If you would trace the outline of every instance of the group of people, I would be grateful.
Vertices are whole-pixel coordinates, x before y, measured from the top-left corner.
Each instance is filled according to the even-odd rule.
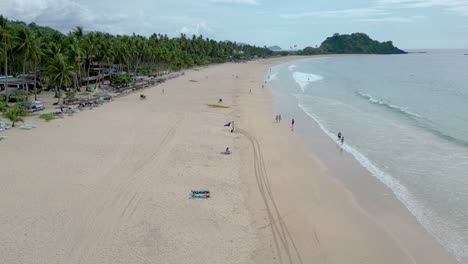
[[[279,121],[280,123],[282,119],[281,114],[277,114],[279,115],[276,115],[275,120],[275,122],[279,123]]]
[[[277,114],[279,115],[276,115],[275,120],[275,122],[280,123],[282,121],[282,117],[281,114]],[[294,130],[295,120],[293,117],[291,120],[291,130]]]
[[[340,131],[337,136],[338,136],[338,142],[341,142],[342,146],[344,143],[344,136]]]

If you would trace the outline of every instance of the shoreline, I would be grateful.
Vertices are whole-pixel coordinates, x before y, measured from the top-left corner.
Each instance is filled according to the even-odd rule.
[[[407,207],[388,186],[365,166],[351,153],[342,149],[315,119],[307,114],[305,110],[300,107],[295,100],[285,98],[289,96],[272,88],[275,111],[279,113],[288,113],[294,115],[300,126],[295,129],[306,147],[308,153],[314,157],[320,160],[327,174],[336,179],[347,190],[352,194],[356,206],[365,213],[368,217],[381,224],[383,228],[388,229],[388,233],[405,249],[410,253],[417,256],[416,259],[424,259],[425,249],[432,248],[437,252],[436,254],[442,256],[450,263],[456,263],[455,256],[450,253],[447,248],[439,243],[437,238],[432,236],[431,232]],[[433,260],[425,259],[423,263],[432,263]],[[284,63],[288,64],[296,61]],[[306,59],[315,59],[311,57]]]
[[[451,263],[435,248],[421,248],[417,255],[401,246],[394,238],[409,230],[392,228],[402,226],[398,215],[388,215],[395,224],[387,228],[370,217],[367,211],[359,206],[364,200],[355,197],[316,154],[319,148],[309,151],[298,133],[293,134],[286,126],[274,123],[273,97],[270,88],[261,88],[267,69],[276,64],[308,57],[284,57],[243,63],[229,63],[189,70],[183,76],[145,90],[147,99],[142,101],[136,94],[117,98],[110,104],[66,118],[52,121],[31,131],[11,130],[11,139],[0,143],[0,165],[4,172],[0,177],[0,231],[4,236],[0,246],[0,257],[7,263],[67,262],[73,263],[179,263],[188,261],[212,263]],[[209,189],[213,195],[207,200],[189,200],[188,195],[192,189]],[[220,97],[229,109],[208,108],[207,104],[216,103]],[[232,134],[223,124],[235,120],[236,130]],[[227,146],[231,148],[232,155],[219,155]],[[422,235],[407,243],[417,241],[428,236]]]

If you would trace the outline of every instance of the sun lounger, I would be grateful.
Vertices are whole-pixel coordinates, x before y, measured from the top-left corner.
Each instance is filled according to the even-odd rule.
[[[7,136],[0,136],[0,141],[8,138],[7,137]]]
[[[30,130],[37,127],[36,125],[30,125],[27,124],[23,125],[20,127],[21,129]]]
[[[189,199],[205,199],[210,198],[210,194],[198,194],[190,193],[189,195]]]
[[[210,191],[208,190],[201,189],[199,190],[192,190],[191,193],[194,194],[210,194]]]

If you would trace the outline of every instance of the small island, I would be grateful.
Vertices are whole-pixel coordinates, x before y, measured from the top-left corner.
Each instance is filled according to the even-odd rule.
[[[320,47],[307,47],[297,53],[300,55],[333,54],[406,54],[408,53],[394,46],[392,41],[381,42],[371,39],[367,34],[362,33],[345,34],[341,35],[337,33],[330,37],[321,43]]]

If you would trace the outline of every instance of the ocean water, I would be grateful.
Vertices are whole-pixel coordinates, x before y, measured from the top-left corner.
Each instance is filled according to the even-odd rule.
[[[266,78],[271,84],[277,101],[286,96],[292,98],[299,108],[334,141],[338,132],[342,132],[345,137],[344,150],[348,152],[374,176],[391,189],[395,195],[409,210],[429,233],[449,252],[455,256],[459,263],[468,263],[468,56],[464,56],[465,50],[437,50],[422,54],[415,54],[383,56],[354,56],[307,59],[276,66],[271,69]]]

